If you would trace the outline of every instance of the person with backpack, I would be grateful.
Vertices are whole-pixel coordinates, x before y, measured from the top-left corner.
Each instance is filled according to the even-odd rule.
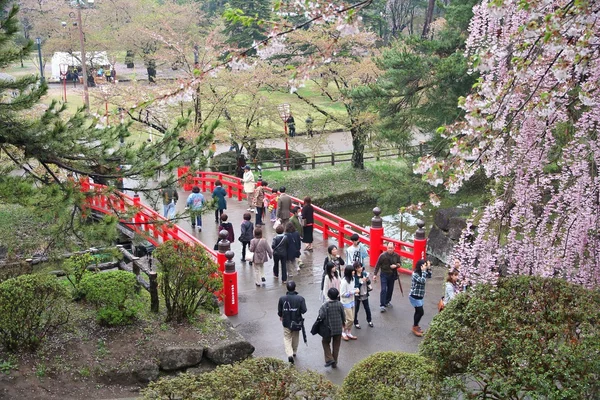
[[[325,367],[337,368],[337,364],[342,335],[343,327],[345,324],[345,317],[344,308],[339,300],[339,291],[335,288],[330,288],[327,293],[328,300],[323,304],[319,310],[318,318],[323,321],[323,324],[329,328],[329,336],[322,337],[322,346],[324,351]]]
[[[299,332],[304,329],[303,318],[302,314],[305,314],[307,310],[305,299],[296,292],[296,284],[293,280],[286,283],[287,294],[279,298],[278,305],[278,315],[283,326],[284,345],[286,354],[290,363],[294,365],[294,359],[297,354],[299,339]],[[306,342],[306,336],[304,332],[304,338]]]
[[[199,186],[195,186],[192,189],[192,193],[188,197],[186,204],[186,208],[190,210],[191,225],[192,229],[195,229],[197,224],[200,232],[202,231],[202,210],[205,203],[204,197],[200,191]]]
[[[244,264],[246,261],[246,246],[249,246],[253,238],[254,225],[251,221],[251,214],[247,212],[243,214],[243,221],[241,225],[241,232],[239,240],[242,244],[242,253],[241,260]],[[249,264],[252,265],[252,260]]]
[[[273,269],[273,274],[275,278],[279,278],[279,264],[281,264],[282,282],[285,284],[287,280],[287,270],[286,266],[287,258],[287,239],[284,234],[284,229],[283,225],[279,225],[276,229],[276,236],[272,240],[273,258],[274,262]]]

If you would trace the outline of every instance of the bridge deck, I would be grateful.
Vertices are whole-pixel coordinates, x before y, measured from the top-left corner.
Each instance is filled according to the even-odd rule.
[[[323,373],[336,384],[341,384],[349,369],[357,362],[375,352],[390,350],[416,353],[421,339],[414,336],[411,332],[413,314],[414,310],[409,303],[407,296],[410,288],[410,276],[401,275],[404,298],[396,285],[392,302],[394,307],[381,314],[379,310],[379,300],[380,286],[376,283],[369,299],[375,327],[371,328],[367,325],[364,310],[360,310],[359,319],[362,329],[353,329],[353,333],[360,339],[343,343],[340,352],[339,366],[336,370],[324,367],[323,353],[319,336],[313,336],[308,332],[308,347],[301,341],[296,362],[296,367],[310,369]],[[265,265],[266,285],[259,288],[254,285],[252,269],[248,264],[241,262],[241,242],[232,243],[238,275],[239,299],[239,315],[228,318],[235,328],[256,347],[255,356],[269,356],[286,360],[283,344],[282,326],[277,315],[277,303],[280,296],[286,294],[285,286],[281,284],[281,280],[274,279],[272,272],[272,260]],[[314,252],[303,252],[301,259],[305,263],[300,272],[292,271],[293,279],[297,284],[297,290],[306,300],[308,311],[305,317],[308,330],[316,318],[320,304],[319,295],[323,261],[327,254],[328,245],[338,243],[334,240],[324,241],[319,233],[315,232]],[[425,314],[420,325],[425,329],[428,327],[432,318],[437,312],[437,303],[443,292],[444,269],[437,269],[427,286],[427,295],[425,299]],[[217,240],[218,226],[214,221],[214,213],[203,214],[203,231],[192,230],[189,220],[181,221],[177,224],[192,234],[207,245],[212,246]],[[234,226],[235,238],[239,236],[242,219],[247,207],[247,202],[231,198],[227,200],[227,208],[225,212]],[[177,212],[183,211],[189,192],[180,190]],[[269,242],[275,233],[267,219],[267,224],[264,228],[265,236]],[[204,193],[208,201],[211,197],[209,193]],[[373,268],[367,267],[368,272],[373,273]],[[251,222],[255,222],[254,213]]]

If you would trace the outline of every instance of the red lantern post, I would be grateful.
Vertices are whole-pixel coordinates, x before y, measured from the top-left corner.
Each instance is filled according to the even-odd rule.
[[[285,141],[286,158],[286,162],[287,170],[289,170],[289,158],[288,135],[288,128],[287,121],[291,114],[290,104],[285,103],[278,106],[279,115],[284,123]]]

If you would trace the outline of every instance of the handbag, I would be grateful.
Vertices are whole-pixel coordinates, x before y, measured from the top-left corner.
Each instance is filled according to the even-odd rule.
[[[249,250],[246,251],[245,259],[246,261],[253,262],[254,256],[254,252],[252,252]]]
[[[290,324],[290,330],[293,331],[298,331],[302,330],[303,324],[303,320],[302,320],[299,322],[294,321],[292,320]]]
[[[322,337],[330,337],[331,335],[331,330],[329,326],[325,323],[325,321],[318,317],[317,317],[316,321],[313,324],[311,328],[311,334],[314,335],[318,334]],[[326,311],[327,313],[328,306],[327,304],[326,307]]]
[[[443,297],[439,300],[438,305],[438,312],[440,312],[445,308],[444,301],[444,297]]]
[[[275,222],[273,226],[273,228],[274,230],[282,224],[281,219],[278,218]]]

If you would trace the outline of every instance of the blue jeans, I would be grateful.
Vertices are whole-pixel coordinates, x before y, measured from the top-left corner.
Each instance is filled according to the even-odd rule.
[[[389,274],[381,273],[381,283],[380,302],[380,306],[386,306],[386,304],[390,303],[392,298],[394,287],[395,278],[394,274]]]
[[[192,227],[196,225],[201,228],[202,226],[202,211],[201,209],[199,210],[190,210],[190,215]]]
[[[163,209],[164,215],[165,218],[170,219],[169,217],[169,213],[172,212],[174,212],[175,208],[175,204],[171,202],[172,203],[170,203],[163,205]],[[172,210],[174,211],[171,211]]]

